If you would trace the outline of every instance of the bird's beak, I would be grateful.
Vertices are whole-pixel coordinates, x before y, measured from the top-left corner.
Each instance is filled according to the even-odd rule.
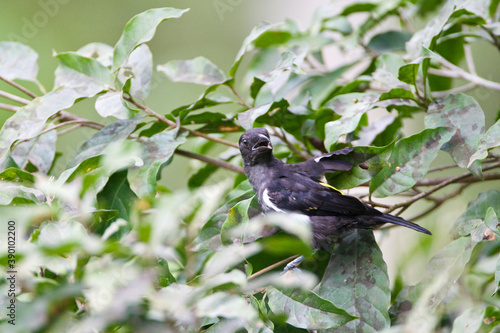
[[[253,146],[252,150],[265,150],[267,149],[272,150],[273,148],[271,143],[269,139],[263,136],[262,135],[259,139],[259,141]]]

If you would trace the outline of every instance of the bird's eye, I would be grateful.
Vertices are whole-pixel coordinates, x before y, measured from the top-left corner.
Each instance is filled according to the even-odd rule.
[[[241,142],[246,146],[248,145],[248,139],[247,141],[246,139]]]

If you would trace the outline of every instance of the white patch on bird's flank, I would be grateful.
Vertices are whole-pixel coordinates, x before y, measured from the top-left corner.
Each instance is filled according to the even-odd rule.
[[[277,207],[271,200],[268,194],[268,189],[266,188],[263,192],[263,201],[266,206],[271,209],[277,212],[282,212],[284,213],[285,211]]]
[[[318,163],[320,162],[320,161],[323,157],[324,156],[319,156],[315,158],[314,157],[314,161]]]

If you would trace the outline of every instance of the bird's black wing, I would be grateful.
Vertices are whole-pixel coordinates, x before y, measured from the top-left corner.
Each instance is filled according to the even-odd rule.
[[[338,156],[350,154],[353,150],[353,148],[348,147],[330,153],[314,157],[306,161],[301,163],[287,165],[293,172],[297,172],[314,180],[318,180],[326,173],[332,173],[336,171],[347,171],[353,168],[353,164],[347,161],[341,160]]]
[[[317,215],[321,216],[340,215],[348,216],[367,215],[381,215],[382,213],[373,208],[366,205],[354,197],[345,195],[340,192],[329,185],[324,183],[320,183],[300,174],[293,173],[288,175],[284,174],[269,184],[266,192],[266,196],[265,200],[269,200],[274,207],[284,211],[298,212],[312,216]]]

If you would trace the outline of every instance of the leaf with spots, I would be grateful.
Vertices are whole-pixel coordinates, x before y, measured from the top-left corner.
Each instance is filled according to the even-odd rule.
[[[227,78],[223,71],[209,60],[203,57],[198,57],[191,60],[174,60],[162,65],[158,66],[157,70],[162,72],[175,82],[186,82],[210,86],[223,83]]]
[[[387,161],[390,156],[395,143],[395,141],[383,147],[355,147],[352,153],[348,157],[352,156],[352,160],[349,158],[345,158],[356,166],[350,170],[336,174],[330,175],[326,175],[327,179],[330,184],[335,184],[335,187],[342,189],[354,188],[372,179],[377,174],[387,165]],[[357,165],[364,162],[368,164],[368,169],[363,169]]]
[[[470,158],[468,165],[469,168],[475,160],[480,159],[485,159],[488,155],[488,150],[496,147],[500,146],[500,119],[496,123],[489,128],[480,140],[478,149]]]
[[[347,134],[355,130],[358,126],[363,115],[372,108],[372,104],[378,100],[379,95],[375,93],[351,93],[338,96],[328,103],[328,107],[332,108],[336,113],[341,115],[340,119],[326,123],[325,128],[325,146],[327,149],[334,145],[342,135]]]
[[[479,194],[478,198],[469,204],[466,211],[456,220],[451,230],[452,235],[457,238],[469,235],[476,227],[479,222],[486,219],[487,213],[489,209],[493,209],[496,216],[500,215],[500,190],[491,190]]]
[[[36,78],[38,73],[38,54],[28,46],[17,42],[10,42],[4,41],[0,43],[0,76],[10,80],[21,79],[36,82]]]
[[[389,317],[388,310],[391,298],[386,264],[383,259],[382,254],[375,240],[372,230],[357,229],[341,238],[334,248],[327,267],[318,288],[318,295],[330,301],[337,306],[344,309],[351,314],[359,317],[334,332],[352,332],[356,331],[369,332],[378,332],[389,327]]]
[[[10,147],[16,140],[24,140],[33,138],[43,129],[48,119],[59,111],[66,109],[72,106],[78,98],[85,97],[85,93],[81,93],[73,89],[57,89],[35,99],[27,105],[19,109],[13,116],[6,120],[0,132],[0,164],[4,162]]]
[[[477,102],[473,97],[464,94],[450,95],[445,98],[436,100],[429,106],[425,121],[426,128],[434,128],[444,126],[456,131],[447,145],[443,146],[443,150],[447,151],[453,158],[459,167],[466,168],[469,164],[471,157],[479,150],[479,143],[485,131],[485,117],[483,111]]]
[[[291,289],[279,290],[275,288],[269,288],[266,293],[268,305],[271,311],[277,315],[282,314],[287,316],[286,322],[296,327],[310,330],[325,329],[333,329],[338,328],[357,318],[349,314],[344,310],[337,307],[330,301],[319,296],[312,291],[300,289]]]
[[[143,147],[143,165],[130,168],[127,177],[131,188],[139,197],[152,196],[156,195],[157,185],[157,177],[161,166],[169,161],[177,147],[186,141],[186,133],[177,136],[177,131],[165,131],[154,135],[146,141],[142,143]]]
[[[426,276],[418,285],[404,287],[398,295],[395,302],[390,310],[392,316],[396,317],[396,323],[405,323],[407,327],[411,327],[418,328],[421,323],[420,318],[424,318],[430,316],[443,301],[464,271],[465,268],[471,257],[473,250],[478,243],[473,241],[471,237],[461,237],[450,243],[435,255],[427,265],[427,271]],[[412,317],[408,312],[411,311],[420,314]]]
[[[455,131],[444,127],[439,127],[432,129],[428,129],[409,137],[403,139],[397,142],[386,165],[370,182],[370,192],[377,197],[385,197],[405,191],[409,189],[425,176],[431,163],[436,157],[441,147],[450,140]]]

